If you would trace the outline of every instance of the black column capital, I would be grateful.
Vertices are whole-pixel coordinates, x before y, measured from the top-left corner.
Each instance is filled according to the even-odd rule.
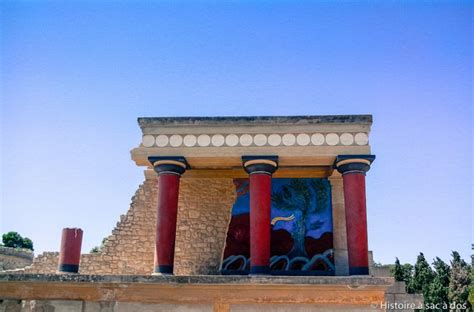
[[[181,175],[186,171],[186,169],[190,168],[185,158],[180,156],[151,156],[147,159],[152,165],[154,169],[158,174],[167,173]]]
[[[365,174],[370,168],[371,163],[375,160],[375,155],[338,155],[335,161],[334,166],[337,171],[342,174],[351,173],[360,173]]]
[[[271,175],[277,170],[278,166],[278,156],[242,156],[242,160],[245,171],[250,174],[257,173],[263,173]]]

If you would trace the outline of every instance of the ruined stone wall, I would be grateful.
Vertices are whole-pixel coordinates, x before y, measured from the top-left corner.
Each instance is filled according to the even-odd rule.
[[[26,249],[21,249],[5,247],[0,247],[0,271],[25,267],[31,264],[33,260],[33,251]]]
[[[100,252],[95,254],[86,254],[81,257],[80,269],[80,273],[85,274],[149,274],[153,267],[153,255],[156,218],[157,186],[156,180],[146,180],[138,189],[132,199],[130,208],[126,214],[120,216],[120,220],[112,231],[111,235],[107,237]]]
[[[175,256],[175,274],[180,275],[211,274],[218,273],[224,247],[227,229],[230,219],[232,206],[236,197],[232,179],[191,179],[181,178]],[[110,236],[108,236],[100,252],[81,255],[80,274],[150,274],[153,270],[156,212],[158,194],[156,177],[150,176],[138,189],[126,214],[121,216],[120,220]],[[52,273],[56,272],[58,261],[58,253],[49,252],[42,254],[35,258],[33,264],[20,272],[28,273]]]
[[[55,273],[57,269],[58,263],[59,252],[44,252],[33,259],[33,263],[29,266],[19,270],[15,271],[19,273],[25,272],[23,273],[38,273],[51,274]]]

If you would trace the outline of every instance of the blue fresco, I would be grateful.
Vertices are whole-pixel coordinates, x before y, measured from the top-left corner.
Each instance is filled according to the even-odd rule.
[[[281,179],[272,179],[271,221],[271,262],[272,270],[283,271],[331,272],[335,269],[333,263],[331,189],[328,179],[306,178],[289,178]],[[249,184],[248,179],[235,179],[234,183],[236,187],[237,197],[232,210],[232,217],[228,233],[224,255],[223,270],[243,270],[248,269],[250,252],[249,217],[250,208],[249,201]]]

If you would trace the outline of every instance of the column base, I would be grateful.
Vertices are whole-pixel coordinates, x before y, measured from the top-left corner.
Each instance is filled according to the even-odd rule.
[[[155,276],[174,276],[174,274],[172,273],[166,273],[154,272],[150,275]]]
[[[251,266],[250,270],[249,275],[269,275],[270,273],[270,268],[267,266]]]
[[[60,264],[58,267],[58,272],[61,273],[78,273],[79,269],[79,265],[67,264]]]
[[[158,273],[155,275],[173,275],[173,265],[159,265],[157,266],[156,266],[153,274]]]
[[[367,267],[349,267],[349,275],[369,275],[369,268]]]

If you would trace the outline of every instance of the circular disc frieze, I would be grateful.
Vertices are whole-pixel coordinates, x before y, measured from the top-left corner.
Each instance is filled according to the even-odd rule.
[[[159,147],[163,147],[167,145],[169,141],[168,136],[164,135],[158,135],[156,138],[156,145]]]
[[[289,146],[294,145],[296,141],[296,137],[292,134],[286,134],[282,136],[282,141],[284,145]]]
[[[297,135],[296,140],[298,145],[305,146],[309,144],[311,140],[310,136],[307,134],[303,134],[305,133]]]
[[[172,135],[169,140],[170,145],[174,147],[177,147],[181,145],[183,141],[183,139],[181,135]]]
[[[365,133],[357,133],[355,136],[355,141],[357,145],[367,145],[368,143],[368,135]]]
[[[332,146],[339,144],[349,146],[354,144],[361,145],[368,145],[368,134],[360,132],[354,135],[350,133],[329,133],[325,134],[319,133],[310,134],[302,133],[296,135],[289,133],[283,135],[277,134],[244,134],[240,135],[234,134],[224,135],[220,134],[208,135],[207,134],[195,135],[190,134],[184,135],[175,134],[173,135],[157,135],[156,138],[152,135],[148,134],[142,137],[142,147],[151,147],[155,146],[162,147],[170,146],[174,147],[178,147],[183,145],[187,147],[199,146],[204,147],[211,146],[220,147],[226,145],[232,147],[239,145],[247,147],[252,145],[261,146],[269,145],[272,146],[295,146],[293,145],[306,146],[311,144],[319,146],[326,144]]]
[[[277,146],[281,144],[282,140],[281,136],[277,134],[271,134],[270,136],[269,134],[268,141],[269,145],[273,146]]]
[[[155,143],[155,137],[152,135],[146,135],[142,137],[142,145],[145,147],[150,147],[154,145]]]
[[[211,141],[213,146],[219,147],[223,145],[225,143],[225,139],[223,135],[217,134],[215,135],[213,135]]]
[[[316,133],[311,136],[311,143],[314,145],[323,145],[325,141],[325,138],[323,134],[319,133]]]
[[[326,143],[329,145],[333,146],[338,144],[339,142],[339,135],[338,135],[335,133],[330,133],[326,135]]]
[[[190,147],[195,146],[197,142],[197,139],[195,135],[186,135],[183,140],[185,146]]]
[[[340,142],[344,145],[352,145],[354,141],[354,138],[352,134],[348,133],[343,133],[340,137]]]
[[[204,135],[199,135],[197,139],[198,145],[203,147],[207,146],[211,143],[211,139],[209,135],[203,134]]]
[[[235,146],[239,143],[239,139],[237,135],[234,134],[230,134],[226,136],[225,141],[226,145],[231,147]]]
[[[256,136],[255,134],[254,141],[255,145],[260,146],[262,146],[266,144],[267,142],[267,137],[263,134],[257,134]]]
[[[253,140],[252,136],[248,134],[245,134],[240,136],[240,144],[243,146],[250,146],[252,144]]]

